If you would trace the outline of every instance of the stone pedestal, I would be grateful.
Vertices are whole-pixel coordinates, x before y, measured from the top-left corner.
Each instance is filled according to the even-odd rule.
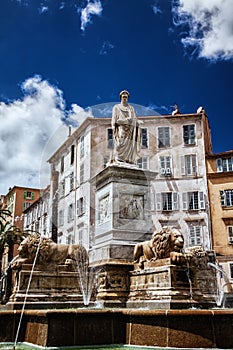
[[[7,305],[8,310],[22,308],[26,296],[26,309],[41,308],[43,309],[48,308],[67,308],[76,306],[79,307],[83,306],[83,298],[80,290],[77,273],[68,265],[61,265],[49,267],[48,264],[46,271],[44,265],[36,265],[33,272],[30,285],[28,292],[27,290],[32,268],[32,264],[23,264],[20,272],[15,273],[15,286],[13,292]]]
[[[148,171],[144,171],[134,166],[124,164],[120,165],[112,164],[103,170],[92,179],[93,197],[95,197],[95,222],[94,245],[90,252],[90,262],[97,270],[98,280],[96,300],[96,306],[119,307],[125,307],[129,292],[129,271],[133,269],[133,253],[135,244],[148,239],[151,235],[151,227],[150,182],[156,174]]]
[[[142,307],[140,308],[174,309],[207,306],[206,300],[197,285],[195,272],[192,268],[188,269],[187,266],[179,266],[172,264],[171,259],[167,258],[168,259],[162,259],[158,261],[145,263],[144,269],[141,269],[136,266],[134,271],[130,272],[130,292],[127,307],[135,308]]]
[[[93,268],[96,270],[97,276],[96,299],[95,303],[96,307],[125,307],[128,297],[130,288],[130,284],[129,271],[133,269],[133,264],[127,261],[123,260],[117,260],[111,259],[103,261]]]
[[[106,168],[98,174],[92,180],[92,184],[95,195],[95,224],[94,245],[90,252],[90,262],[100,261],[104,259],[125,259],[132,260],[134,247],[136,243],[148,239],[151,235],[151,230],[150,187],[150,180],[155,177],[155,173],[131,167],[113,165]]]

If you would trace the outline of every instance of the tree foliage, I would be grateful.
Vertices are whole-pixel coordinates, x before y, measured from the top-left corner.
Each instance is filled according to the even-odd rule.
[[[1,252],[6,244],[10,246],[20,243],[23,238],[23,232],[17,227],[13,225],[12,226],[11,220],[12,216],[10,211],[5,209],[1,209],[3,210],[0,210],[0,250]]]

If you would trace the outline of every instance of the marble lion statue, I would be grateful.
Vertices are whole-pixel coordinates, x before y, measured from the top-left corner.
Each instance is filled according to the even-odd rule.
[[[184,242],[184,238],[182,234],[178,229],[169,227],[165,227],[159,232],[154,232],[152,236],[151,240],[138,243],[134,249],[134,263],[139,263],[139,267],[143,267],[143,263],[146,261],[154,261],[160,259],[166,258],[170,258],[175,264],[183,263],[187,257],[183,253]]]
[[[37,254],[36,263],[41,265],[56,264],[56,265],[63,264],[70,264],[75,261],[77,262],[81,260],[85,262],[86,260],[88,263],[88,255],[86,250],[83,246],[79,245],[57,244],[53,242],[51,238],[42,237],[38,234],[31,234],[24,239],[20,244],[18,248],[18,257],[14,261],[12,265],[12,269],[16,269],[20,268],[24,264],[32,264]]]

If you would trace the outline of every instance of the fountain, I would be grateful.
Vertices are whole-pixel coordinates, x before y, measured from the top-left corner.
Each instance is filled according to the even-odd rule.
[[[135,118],[130,126],[136,129],[131,135],[132,146],[127,139],[127,163],[123,162],[125,153],[122,145],[118,144],[118,160],[111,159],[110,164],[90,180],[95,210],[93,221],[95,240],[88,254],[81,245],[57,245],[52,240],[36,235],[27,237],[19,246],[19,255],[12,264],[15,274],[15,284],[11,298],[0,313],[1,329],[0,338],[1,342],[25,342],[44,347],[81,346],[111,344],[124,344],[135,346],[186,348],[233,348],[233,309],[217,309],[215,296],[216,286],[215,270],[211,268],[215,261],[215,254],[196,247],[184,251],[184,240],[181,232],[171,227],[165,227],[159,232],[152,233],[151,224],[151,214],[150,181],[155,178],[156,173],[139,169],[132,162],[138,149],[139,125]],[[119,125],[123,134],[126,121],[121,121]],[[120,107],[115,109],[117,119]],[[123,91],[122,96],[126,99],[127,92]],[[126,126],[125,131],[129,132],[131,128]],[[129,114],[132,118],[133,109]],[[122,136],[118,141],[122,143]]]
[[[122,344],[146,346],[200,348],[232,348],[232,322],[233,314],[231,309],[216,309],[214,293],[216,287],[213,276],[214,254],[197,247],[183,251],[183,235],[178,230],[167,227],[153,234],[151,240],[135,244],[134,261],[128,264],[128,274],[125,269],[126,261],[105,261],[90,268],[86,252],[82,246],[59,246],[48,239],[34,235],[22,242],[19,248],[19,254],[12,264],[16,277],[14,290],[10,300],[0,315],[1,323],[1,342],[13,341],[15,350],[18,341],[47,347],[113,344]],[[92,285],[97,276],[97,285],[91,297]],[[31,251],[32,242],[37,253]],[[89,304],[91,299],[90,307],[86,308],[81,307]],[[119,307],[111,307],[112,303]]]
[[[16,342],[24,342],[47,347],[113,344],[123,344],[145,346],[196,348],[233,348],[232,330],[233,309],[217,309],[215,296],[216,286],[215,269],[211,268],[215,262],[214,252],[207,252],[198,247],[184,251],[183,233],[169,226],[158,232],[151,233],[143,228],[149,228],[149,188],[147,181],[153,174],[134,169],[110,166],[95,178],[97,207],[103,208],[102,201],[107,199],[113,203],[107,207],[113,209],[103,216],[101,212],[96,213],[96,227],[97,235],[96,244],[90,252],[92,263],[88,264],[89,258],[85,249],[78,245],[57,245],[50,239],[36,235],[29,236],[20,244],[18,255],[11,265],[15,275],[15,283],[11,298],[0,313],[1,327],[0,342]],[[123,204],[127,200],[128,205],[143,204],[144,215],[134,218],[134,212],[125,211]],[[120,192],[124,193],[123,200],[117,196]],[[127,196],[124,194],[127,186]]]

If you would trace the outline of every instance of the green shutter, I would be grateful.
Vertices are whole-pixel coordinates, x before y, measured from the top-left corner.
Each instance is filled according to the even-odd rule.
[[[28,192],[24,191],[24,199],[26,199],[27,193]]]
[[[34,192],[32,192],[31,195],[31,199],[34,200]]]

